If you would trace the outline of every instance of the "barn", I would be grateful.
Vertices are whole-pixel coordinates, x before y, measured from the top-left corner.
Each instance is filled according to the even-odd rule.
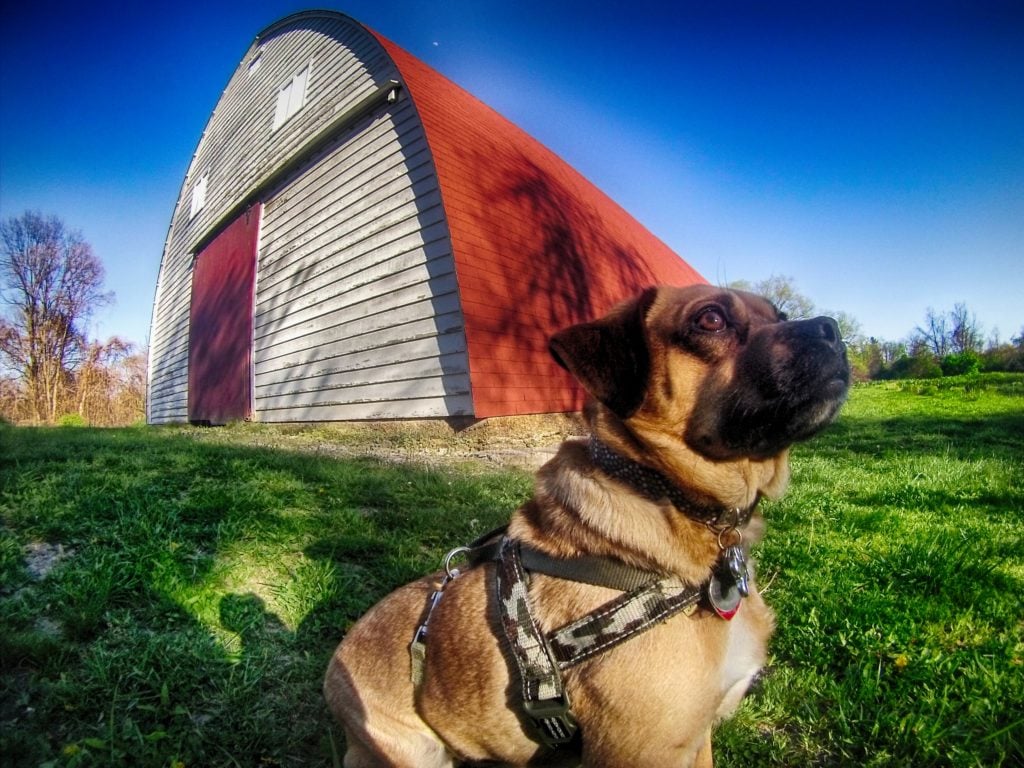
[[[704,282],[691,267],[564,161],[491,109],[392,42],[341,13],[311,10],[289,16],[259,32],[227,84],[196,148],[171,219],[159,272],[151,324],[147,421],[221,424],[242,418],[270,422],[503,416],[572,411],[580,406],[581,392],[546,353],[547,338],[556,329],[598,315],[648,284]]]

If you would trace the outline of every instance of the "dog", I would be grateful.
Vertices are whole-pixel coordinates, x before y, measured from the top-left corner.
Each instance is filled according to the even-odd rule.
[[[756,589],[746,558],[763,527],[757,501],[779,496],[787,487],[789,446],[819,432],[835,417],[848,392],[849,370],[840,330],[830,317],[789,321],[767,300],[746,292],[702,286],[651,288],[600,318],[559,331],[550,340],[551,355],[580,382],[589,397],[583,413],[591,438],[567,440],[537,474],[534,495],[514,513],[506,530],[472,548],[465,568],[453,567],[400,588],[375,606],[350,629],[330,661],[324,683],[325,700],[346,734],[345,767],[429,768],[459,765],[581,765],[606,768],[712,766],[711,727],[734,710],[763,665],[775,618]]]

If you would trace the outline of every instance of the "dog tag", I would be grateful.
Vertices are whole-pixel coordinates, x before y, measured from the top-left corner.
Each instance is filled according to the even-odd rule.
[[[738,546],[729,546],[723,554],[728,569],[734,580],[739,593],[743,597],[749,596],[749,586],[748,582],[749,576],[746,556],[744,550]]]
[[[722,619],[731,620],[738,611],[742,598],[736,583],[732,578],[731,573],[716,571],[709,582],[707,590],[709,602],[714,610]]]
[[[731,620],[738,610],[742,599],[749,594],[747,562],[744,550],[738,546],[730,546],[723,551],[715,567],[707,589],[709,602],[718,615],[725,620]]]

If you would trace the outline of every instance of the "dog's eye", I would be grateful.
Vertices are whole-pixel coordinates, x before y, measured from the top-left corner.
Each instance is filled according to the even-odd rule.
[[[708,308],[699,314],[695,321],[695,325],[701,330],[708,332],[719,332],[725,330],[728,325],[727,321],[722,311],[716,308]]]

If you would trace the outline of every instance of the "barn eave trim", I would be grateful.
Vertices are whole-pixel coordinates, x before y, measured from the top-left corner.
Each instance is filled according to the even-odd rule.
[[[334,116],[310,136],[283,161],[267,171],[217,217],[186,250],[194,255],[198,253],[215,238],[222,229],[256,203],[266,191],[287,177],[311,156],[326,145],[341,131],[357,122],[363,117],[383,104],[395,104],[403,86],[399,80],[389,79],[377,85],[375,89],[349,108]]]

